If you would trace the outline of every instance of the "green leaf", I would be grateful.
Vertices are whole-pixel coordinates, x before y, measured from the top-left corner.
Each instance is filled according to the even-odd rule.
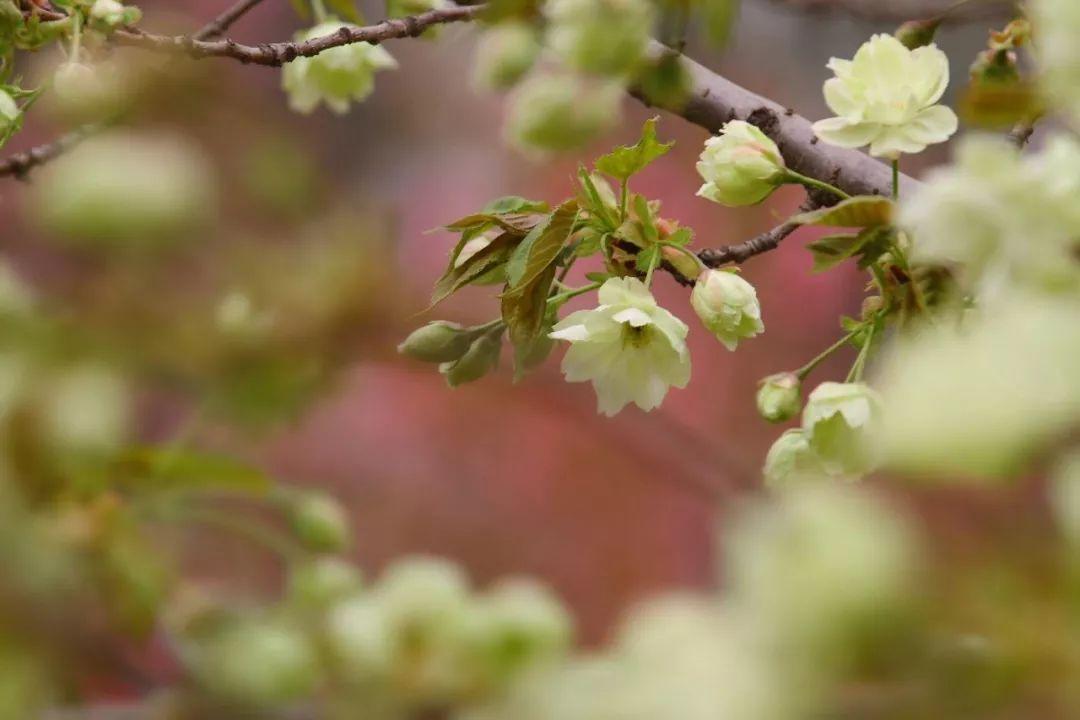
[[[692,229],[687,227],[680,227],[663,240],[667,244],[682,247],[689,245],[692,241],[694,236]]]
[[[483,212],[466,216],[445,226],[444,229],[454,231],[460,231],[475,227],[494,224],[509,232],[515,232],[521,235],[525,235],[539,222],[543,219],[544,215],[536,213],[497,213]]]
[[[508,232],[500,235],[489,244],[456,268],[452,264],[435,285],[429,309],[462,287],[481,278],[487,273],[508,260],[515,243],[519,241],[519,236]]]
[[[364,25],[364,19],[353,0],[325,0],[329,10],[344,20],[360,25]]]
[[[740,5],[740,0],[710,0],[703,5],[704,19],[709,37],[714,43],[721,47],[725,46],[730,39],[732,30],[738,18]]]
[[[602,177],[590,174],[584,166],[580,166],[578,171],[579,181],[584,195],[585,207],[609,231],[613,230],[618,226],[612,213],[618,213],[614,203],[614,194]],[[610,200],[601,195],[600,187],[604,187]],[[605,184],[599,187],[598,181]]]
[[[546,309],[540,329],[532,340],[515,346],[514,351],[514,373],[513,380],[516,384],[523,378],[525,374],[543,363],[550,355],[556,342],[548,336],[557,319],[557,310],[549,304]]]
[[[633,198],[634,209],[642,229],[642,234],[645,239],[650,242],[657,242],[659,237],[652,211],[646,198],[639,194],[635,194]]]
[[[654,263],[658,262],[658,257],[662,249],[660,245],[653,245],[638,253],[635,260],[635,266],[638,271],[643,272],[647,272]]]
[[[810,242],[806,246],[813,256],[813,272],[818,273],[826,271],[838,265],[855,254],[859,248],[859,236],[854,234],[841,234],[827,236]]]
[[[894,238],[894,230],[890,227],[884,226],[871,228],[862,231],[859,236],[861,241],[858,268],[866,269],[892,248]]]
[[[543,329],[544,321],[548,308],[547,302],[556,271],[556,265],[550,264],[524,284],[505,293],[501,300],[501,313],[509,332],[509,338],[515,349],[515,358],[524,358],[533,352],[533,346]]]
[[[579,234],[579,238],[573,247],[573,252],[576,257],[588,257],[598,252],[602,247],[603,239],[607,233],[601,232],[589,226],[585,231]]]
[[[592,282],[597,282],[602,283],[614,276],[608,272],[587,272],[584,277]]]
[[[489,202],[484,208],[482,212],[487,214],[500,215],[515,213],[547,213],[550,209],[548,203],[541,201],[534,201],[518,196],[504,196]]]
[[[271,489],[272,483],[265,473],[256,468],[224,455],[164,446],[142,446],[129,449],[118,460],[117,481],[121,483],[128,482],[131,490],[144,492],[181,489],[226,490],[262,495]]]
[[[849,198],[833,206],[794,216],[791,221],[798,224],[841,227],[864,228],[886,225],[892,223],[894,204],[890,199],[880,196],[869,195]]]
[[[508,262],[507,271],[508,284],[512,289],[525,286],[552,265],[567,242],[573,230],[579,211],[577,200],[568,200],[553,211],[546,220],[535,226],[516,247]]]
[[[654,160],[664,155],[673,147],[674,142],[664,143],[658,143],[656,136],[656,125],[658,118],[653,118],[646,121],[642,129],[641,139],[635,144],[631,146],[622,146],[603,156],[597,160],[595,165],[597,170],[623,182],[646,167]]]

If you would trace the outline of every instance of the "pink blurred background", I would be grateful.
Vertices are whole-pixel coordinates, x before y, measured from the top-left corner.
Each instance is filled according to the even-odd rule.
[[[753,399],[759,377],[799,366],[840,336],[839,315],[858,314],[864,280],[852,267],[820,276],[810,275],[809,232],[793,236],[777,251],[752,260],[743,270],[760,295],[767,332],[730,354],[701,328],[689,308],[687,291],[662,276],[656,281],[658,299],[690,325],[694,375],[687,390],[671,392],[661,409],[647,415],[631,407],[612,420],[597,415],[591,387],[561,381],[558,349],[546,366],[513,387],[507,367],[478,383],[450,391],[432,367],[396,357],[393,346],[413,327],[433,318],[482,323],[498,312],[493,289],[472,288],[420,317],[454,237],[425,231],[478,209],[495,196],[514,194],[555,202],[571,194],[573,170],[613,144],[632,142],[649,112],[628,98],[623,126],[590,152],[540,162],[525,158],[500,141],[503,98],[476,93],[468,83],[475,30],[456,25],[436,40],[387,43],[402,68],[379,76],[377,94],[346,117],[289,115],[275,70],[212,60],[218,99],[228,97],[232,114],[222,112],[222,143],[254,131],[299,140],[339,203],[373,208],[389,229],[400,298],[384,327],[374,329],[345,378],[293,425],[279,429],[259,447],[260,460],[285,480],[329,488],[351,509],[359,562],[373,572],[401,554],[423,552],[464,562],[479,584],[509,573],[531,573],[548,580],[577,613],[585,641],[598,642],[628,603],[661,589],[704,587],[714,582],[713,538],[718,514],[757,486],[764,451],[782,430],[757,418]],[[722,52],[696,41],[688,53],[719,72],[814,119],[826,114],[819,90],[830,54],[849,56],[870,33],[894,29],[832,16],[807,16],[765,0],[746,0],[733,44]],[[698,248],[739,242],[773,226],[800,203],[800,194],[787,189],[759,208],[731,211],[693,196],[700,182],[693,167],[706,133],[676,117],[663,116],[659,133],[679,144],[637,180],[634,189],[664,202],[663,215],[696,229]],[[286,1],[269,0],[238,25],[231,36],[246,42],[287,39],[300,25]],[[229,0],[144,2],[146,27],[194,28],[221,10]],[[3,243],[32,258],[33,242],[16,212],[25,189],[6,180],[0,215],[10,234]],[[953,58],[957,79],[985,37],[984,26],[946,29],[939,41]],[[32,125],[8,146],[16,151],[51,137],[52,128]],[[818,370],[812,381],[842,378],[852,357],[843,353]],[[949,150],[939,147],[918,159],[921,166],[939,163]],[[271,221],[231,207],[252,229]],[[382,18],[381,8],[364,7],[371,20]]]

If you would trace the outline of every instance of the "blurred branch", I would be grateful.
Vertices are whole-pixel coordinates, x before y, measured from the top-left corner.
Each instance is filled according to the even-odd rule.
[[[70,132],[51,142],[36,146],[26,151],[14,154],[0,161],[0,177],[12,176],[18,179],[23,179],[29,170],[54,158],[73,147],[98,129],[98,125],[87,125]]]
[[[1015,11],[1017,0],[890,0],[886,2],[882,0],[772,0],[775,4],[799,11],[821,13],[841,13],[861,20],[898,23],[915,19],[939,18],[945,22],[966,22],[1004,17]]]
[[[233,24],[254,7],[260,4],[264,0],[240,0],[204,26],[191,36],[196,40],[207,40],[219,36]]]
[[[301,42],[277,42],[252,46],[240,44],[230,39],[216,40],[199,40],[191,36],[168,36],[151,34],[134,29],[119,31],[113,34],[112,39],[118,45],[179,54],[198,59],[213,57],[228,57],[242,62],[267,66],[281,66],[300,57],[310,57],[335,47],[362,42],[377,44],[386,40],[418,36],[430,26],[473,20],[482,10],[483,6],[456,6],[426,12],[419,15],[390,19],[366,27],[343,27],[336,32]]]

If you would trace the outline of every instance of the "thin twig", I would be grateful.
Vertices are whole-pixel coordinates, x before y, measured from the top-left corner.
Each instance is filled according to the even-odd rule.
[[[264,0],[239,0],[235,4],[223,12],[205,25],[192,36],[194,40],[206,40],[220,36],[232,25],[249,11]]]
[[[716,248],[706,249],[698,252],[698,257],[709,267],[714,268],[731,263],[740,264],[755,256],[775,249],[789,236],[802,226],[796,223],[786,222],[742,243]],[[807,212],[822,206],[813,199],[809,199],[800,207],[800,212]]]
[[[4,160],[0,160],[0,177],[11,176],[22,180],[30,170],[54,158],[75,146],[85,138],[99,129],[99,125],[87,125],[70,132],[51,142],[36,146],[26,151],[13,154]]]
[[[335,47],[363,42],[376,44],[386,40],[418,36],[430,26],[473,20],[483,10],[482,6],[456,6],[426,12],[419,15],[385,20],[377,24],[363,27],[344,27],[333,33],[301,42],[277,42],[252,46],[240,44],[230,39],[214,40],[197,40],[190,36],[168,36],[151,34],[132,29],[115,32],[111,38],[118,45],[163,52],[171,52],[197,59],[212,57],[227,57],[241,62],[269,66],[281,66],[300,57],[310,57]]]

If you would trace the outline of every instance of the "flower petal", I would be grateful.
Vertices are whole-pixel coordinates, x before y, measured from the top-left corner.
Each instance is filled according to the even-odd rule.
[[[813,124],[813,129],[816,135],[824,142],[841,147],[850,148],[857,148],[872,142],[882,131],[882,127],[876,123],[852,123],[841,117],[823,119]]]

